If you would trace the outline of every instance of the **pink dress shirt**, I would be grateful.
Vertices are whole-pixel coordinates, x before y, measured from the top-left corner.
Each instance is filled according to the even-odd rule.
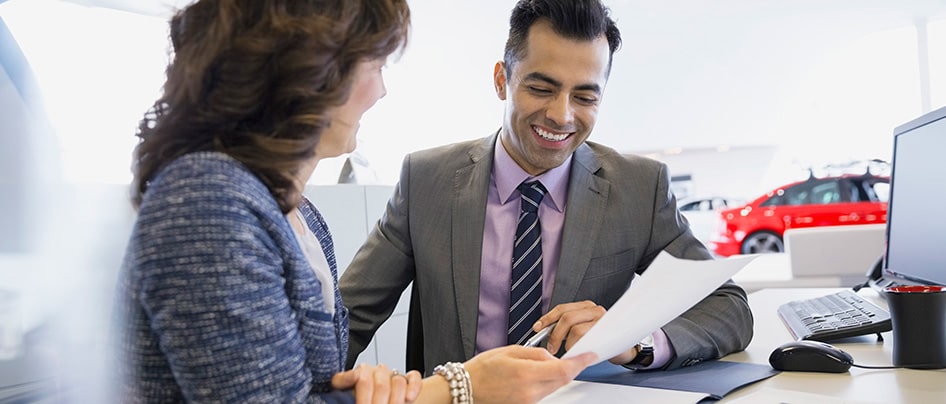
[[[565,213],[571,160],[536,177],[532,177],[515,162],[501,144],[501,140],[497,140],[494,152],[493,168],[488,192],[481,259],[481,265],[476,346],[476,353],[506,345],[511,267],[515,228],[520,209],[520,194],[516,189],[522,181],[537,179],[545,186],[548,192],[539,207],[539,213],[542,229],[543,272],[542,297],[543,313],[547,312],[562,249],[561,242]],[[662,367],[674,355],[664,331],[658,330],[653,333],[655,345],[655,360],[649,368]]]

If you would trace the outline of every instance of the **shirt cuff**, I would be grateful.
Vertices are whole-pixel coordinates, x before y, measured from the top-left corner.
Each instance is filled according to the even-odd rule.
[[[664,367],[675,355],[675,351],[666,334],[662,329],[658,329],[651,334],[654,342],[654,359],[651,365],[640,369],[659,369]]]

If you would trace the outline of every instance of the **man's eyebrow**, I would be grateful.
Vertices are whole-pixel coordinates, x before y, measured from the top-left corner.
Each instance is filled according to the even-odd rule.
[[[547,75],[540,72],[533,72],[526,75],[523,81],[541,81],[553,86],[561,88],[563,83]],[[592,83],[588,84],[582,84],[574,87],[575,90],[582,91],[590,91],[600,95],[601,91],[601,86],[597,84]]]
[[[562,83],[560,81],[556,80],[551,77],[540,72],[533,72],[528,74],[524,77],[524,81],[541,81],[556,87],[562,87]]]

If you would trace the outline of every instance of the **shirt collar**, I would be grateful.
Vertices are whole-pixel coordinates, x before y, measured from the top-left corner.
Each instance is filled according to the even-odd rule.
[[[517,188],[523,181],[537,179],[543,184],[548,192],[542,202],[548,201],[558,212],[564,212],[571,162],[571,158],[567,159],[564,163],[538,176],[533,177],[523,170],[512,158],[502,145],[501,139],[497,138],[495,143],[492,175],[497,187],[501,204],[509,203]]]

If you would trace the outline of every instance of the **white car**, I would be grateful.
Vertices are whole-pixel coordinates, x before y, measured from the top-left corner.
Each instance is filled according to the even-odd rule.
[[[716,211],[733,206],[738,206],[741,202],[725,197],[705,197],[703,198],[690,198],[680,201],[678,205],[681,212],[689,222],[691,230],[696,237],[705,245],[709,240],[717,225],[718,216]]]

